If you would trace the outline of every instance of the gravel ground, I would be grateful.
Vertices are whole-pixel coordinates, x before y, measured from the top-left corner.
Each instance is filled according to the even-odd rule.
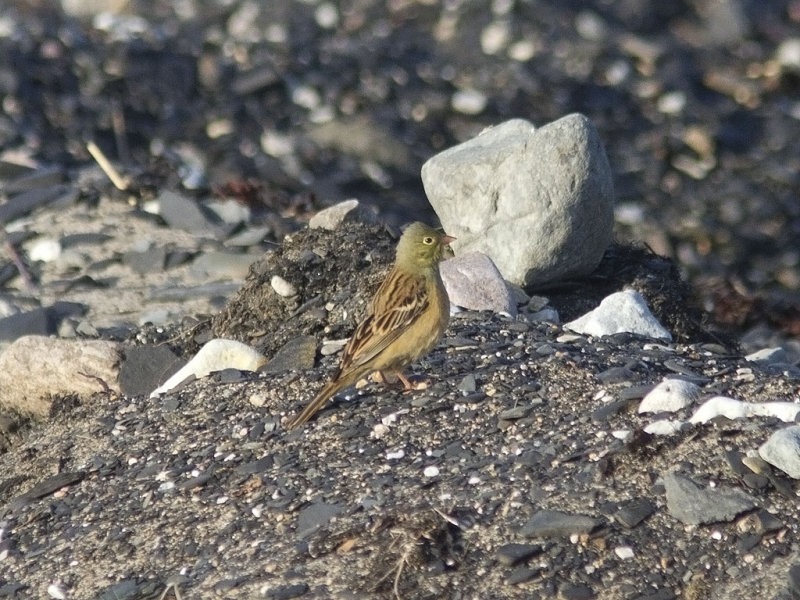
[[[792,598],[800,587],[796,483],[774,471],[752,472],[740,460],[784,424],[770,418],[712,422],[669,437],[649,437],[642,429],[654,419],[634,412],[639,398],[666,375],[680,374],[700,384],[703,396],[721,394],[748,401],[797,401],[800,385],[793,373],[746,362],[740,349],[779,343],[796,352],[800,330],[800,204],[800,104],[800,3],[789,1],[559,3],[311,2],[132,2],[111,17],[84,17],[42,1],[0,6],[0,190],[15,197],[22,163],[33,168],[33,208],[18,215],[0,204],[7,240],[33,277],[27,286],[8,256],[0,269],[3,302],[25,309],[66,299],[86,307],[58,333],[166,343],[186,355],[211,335],[227,334],[272,353],[303,336],[345,338],[391,252],[397,225],[417,218],[434,222],[419,180],[420,165],[431,155],[509,117],[523,117],[541,125],[576,110],[587,115],[601,132],[615,176],[618,240],[644,242],[667,260],[625,245],[612,247],[596,277],[543,290],[566,321],[627,284],[639,289],[677,340],[669,345],[622,335],[600,340],[567,334],[559,325],[466,312],[455,317],[440,347],[415,367],[434,379],[427,390],[406,395],[371,383],[331,405],[301,432],[285,433],[280,421],[298,410],[334,366],[337,356],[321,357],[314,366],[251,374],[226,372],[154,401],[143,397],[59,398],[47,423],[0,426],[10,448],[0,461],[0,598],[156,598],[176,584],[184,598],[564,598],[569,599]],[[243,229],[265,232],[258,242],[230,249],[226,235],[167,222],[148,211],[172,191],[201,204],[228,197],[251,211]],[[685,524],[667,497],[670,472],[686,475],[720,505],[730,491],[745,493],[752,507],[706,525]],[[388,228],[348,228],[335,234],[301,231],[311,212],[350,196],[374,205]],[[132,181],[125,192],[114,189],[87,153],[92,138]],[[264,285],[277,271],[299,289],[298,302],[279,300]],[[35,261],[30,252],[45,238],[71,241],[54,262]],[[269,252],[245,281],[233,258]],[[223,266],[195,268],[211,256]],[[322,248],[326,261],[307,260]]]

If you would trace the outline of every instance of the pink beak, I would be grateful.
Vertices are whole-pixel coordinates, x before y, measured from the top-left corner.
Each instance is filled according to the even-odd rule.
[[[448,235],[444,235],[441,241],[442,245],[448,245],[457,239],[457,238]]]

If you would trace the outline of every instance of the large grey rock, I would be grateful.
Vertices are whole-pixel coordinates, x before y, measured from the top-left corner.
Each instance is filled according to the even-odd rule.
[[[800,426],[791,426],[775,431],[759,449],[759,454],[761,458],[795,479],[800,479]]]
[[[88,396],[107,389],[119,393],[118,372],[122,345],[116,342],[96,340],[68,340],[51,338],[43,336],[25,336],[15,341],[0,357],[0,409],[13,410],[39,418],[47,417],[54,399],[57,395],[69,395]]]
[[[484,131],[475,138],[434,156],[423,165],[422,178],[426,193],[445,230],[457,239],[453,244],[456,254],[478,250],[491,257],[507,281],[520,285],[531,285],[589,273],[596,268],[611,240],[613,224],[613,181],[607,157],[594,127],[584,115],[573,114],[537,129],[530,122],[520,119],[511,120]]]

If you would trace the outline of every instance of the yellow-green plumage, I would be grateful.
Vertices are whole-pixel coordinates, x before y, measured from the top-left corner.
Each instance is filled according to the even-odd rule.
[[[405,382],[401,370],[431,350],[446,329],[449,319],[449,302],[438,268],[445,247],[454,239],[416,221],[405,230],[398,244],[394,265],[374,296],[367,317],[360,323],[346,346],[337,372],[301,413],[288,423],[287,428],[292,429],[303,424],[319,410],[329,398],[373,371],[387,371],[396,373]]]

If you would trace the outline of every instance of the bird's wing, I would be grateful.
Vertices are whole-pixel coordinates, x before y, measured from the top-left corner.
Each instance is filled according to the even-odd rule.
[[[374,312],[367,317],[357,328],[345,349],[340,367],[341,371],[363,365],[383,351],[403,333],[429,306],[430,300],[424,280],[401,275],[387,291],[389,297],[373,303]],[[402,291],[402,296],[391,297],[391,291]]]

